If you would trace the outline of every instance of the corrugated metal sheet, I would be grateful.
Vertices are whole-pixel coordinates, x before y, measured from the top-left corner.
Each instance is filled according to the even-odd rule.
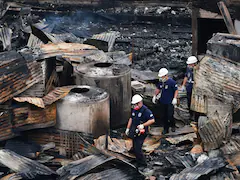
[[[74,64],[75,63],[79,64],[80,63],[86,63],[94,61],[95,62],[113,62],[112,58],[107,55],[102,51],[97,49],[96,47],[84,44],[74,43],[53,43],[49,44],[44,44],[39,47],[41,48],[37,48],[33,50],[34,57],[37,59],[43,59],[52,57],[56,57],[60,59],[63,58],[68,61],[72,62]]]
[[[191,155],[190,154],[186,154],[183,156],[178,155],[180,154],[174,154],[174,158],[179,160],[186,168],[190,168],[194,166],[195,164],[193,159]]]
[[[115,31],[111,32],[107,32],[99,34],[93,35],[92,38],[93,39],[104,41],[108,43],[108,52],[112,51],[113,49],[114,44],[116,39],[119,37],[120,37],[120,33]]]
[[[38,176],[41,175],[52,175],[56,174],[56,173],[47,167],[37,162],[27,158],[19,155],[9,150],[3,149],[1,150],[0,151],[0,160],[1,164],[2,164],[9,168],[13,171],[19,174],[22,178],[27,179],[33,179]]]
[[[70,92],[72,88],[75,88],[72,86],[65,86],[63,87],[58,87],[56,88],[45,96],[43,97],[43,101],[45,105],[49,105],[64,97]]]
[[[93,154],[101,154],[100,150],[97,149],[85,140],[85,139],[89,139],[91,142],[93,137],[89,136],[91,135],[84,135],[84,140],[82,137],[82,133],[66,131],[49,128],[50,129],[44,129],[31,131],[27,133],[26,134],[27,137],[33,141],[39,144],[46,144],[52,142],[54,142],[56,146],[53,150],[52,148],[51,151],[57,152],[61,154],[70,158],[74,155],[79,152],[83,153],[84,158],[86,155]]]
[[[240,137],[238,136],[232,136],[229,142],[227,143],[222,147],[221,146],[221,150],[222,150],[224,154],[234,154],[238,152],[240,152]]]
[[[111,160],[116,158],[112,157],[108,158],[106,156],[102,155],[97,156],[95,155],[91,155],[82,159],[75,161],[72,162],[66,166],[61,168],[57,170],[57,172],[62,178],[59,179],[65,179],[67,175],[69,177],[66,179],[72,179],[71,176],[75,178],[82,175],[91,170]]]
[[[30,34],[30,36],[28,40],[27,46],[31,48],[39,48],[43,43],[39,38],[32,34]]]
[[[44,108],[45,106],[43,101],[42,98],[32,97],[16,97],[12,99],[16,100],[14,101],[23,102],[27,102],[41,108]]]
[[[128,152],[130,149],[132,145],[132,141],[114,138],[112,138],[109,136],[104,135],[102,136],[101,136],[97,139],[94,140],[94,144],[97,148],[101,150],[105,150],[106,146],[106,138],[107,140],[107,149],[113,152],[120,153],[118,154],[123,154],[124,156],[134,158],[134,156]],[[147,140],[149,141],[149,139],[148,139],[144,142],[146,143]],[[130,144],[130,146],[126,146],[129,144]]]
[[[7,51],[11,50],[11,45],[12,33],[13,33],[11,29],[7,27],[2,27],[4,28],[0,28],[0,39],[2,42],[3,46],[3,50],[9,50]]]
[[[42,72],[40,73],[39,71],[41,78],[40,76],[40,81],[19,95],[19,96],[24,97],[38,97],[40,98],[44,96],[45,94],[46,78],[47,80],[46,74],[47,74],[46,70],[47,72],[47,63],[46,61],[48,60],[44,60],[40,62],[38,62],[40,61],[36,62],[40,64],[42,68]]]
[[[239,60],[240,50],[239,46],[240,42],[240,36],[236,35],[222,34],[218,33],[220,34],[216,34],[209,40],[207,54],[200,62],[199,68],[196,70],[195,79],[194,90],[195,88],[195,94],[203,98],[204,100],[204,95],[206,97],[215,98],[220,100],[225,103],[234,104],[235,111],[239,110],[240,104],[240,62]],[[205,105],[205,102],[200,104]]]
[[[197,135],[194,133],[190,133],[190,134],[178,136],[176,137],[169,137],[165,139],[170,142],[172,144],[178,144],[184,141],[191,141],[193,142],[196,137],[197,139]]]
[[[56,105],[54,102],[68,94],[71,89],[70,88],[63,92],[66,88],[59,88],[63,91],[57,90],[59,91],[53,91],[52,94],[46,96],[45,101],[41,98],[23,97],[18,97],[14,98],[15,104],[12,108],[8,105],[4,105],[6,106],[1,105],[0,110],[0,140],[5,140],[10,138],[14,136],[13,130],[23,131],[31,129],[42,128],[50,127],[56,125]]]
[[[0,64],[1,66],[7,63],[8,62],[14,61],[15,60],[22,59],[22,56],[14,50],[6,52],[1,52],[0,55]]]
[[[64,87],[59,87],[55,89],[42,98],[30,97],[15,97],[14,99],[15,101],[23,103],[24,102],[28,102],[24,104],[17,103],[15,107],[13,109],[13,116],[14,118],[12,120],[13,124],[13,128],[21,131],[26,130],[38,128],[42,128],[54,126],[56,123],[56,106],[55,102],[60,99],[66,96],[74,86],[68,86]]]
[[[37,62],[34,61],[30,62],[25,61],[23,58],[15,57],[14,56],[15,59],[8,61],[2,61],[0,67],[0,103],[3,103],[8,100],[21,93],[40,81],[42,76],[42,70],[41,65]]]
[[[11,115],[9,111],[9,110],[0,107],[0,141],[8,139],[13,137],[14,135],[13,131],[12,130]]]
[[[19,107],[20,108],[14,108],[13,111],[14,117],[12,121],[13,123],[13,128],[21,131],[26,130],[40,128],[50,127],[55,125],[56,123],[56,104],[52,104],[48,106],[47,105],[44,109],[38,108],[37,109],[27,104],[27,105]]]
[[[138,179],[138,177],[134,176],[130,176],[129,174],[125,172],[121,169],[115,168],[111,168],[95,173],[93,173],[87,174],[83,176],[78,178],[78,180],[95,180],[99,178],[99,177],[103,179],[118,179],[125,180]],[[140,179],[142,178],[140,177],[139,177]]]
[[[73,55],[77,56],[78,55],[82,55],[87,53],[90,52],[86,50],[97,50],[97,48],[93,46],[83,44],[73,43],[61,43],[55,44],[51,43],[49,44],[43,44],[40,48],[39,50],[35,50],[35,53],[40,56],[41,59],[57,56],[65,56],[63,55],[69,56]]]
[[[218,172],[218,173],[210,177],[210,180],[236,180],[236,179],[231,172]]]
[[[201,94],[205,95],[209,97],[214,97],[223,101],[230,103],[234,103],[236,108],[237,107],[239,106],[240,98],[240,67],[239,63],[226,60],[222,58],[215,58],[208,56],[206,56],[201,60],[199,68],[196,72],[195,80],[196,84],[195,83],[196,94]]]
[[[138,179],[144,179],[137,170],[134,166],[124,161],[122,161],[114,157],[109,157],[101,155],[91,155],[89,156],[84,158],[70,163],[68,165],[61,168],[57,170],[57,172],[60,176],[59,180],[74,179],[93,179],[97,177],[99,177],[96,179],[119,179],[123,180]]]
[[[227,165],[227,163],[222,159],[224,158],[212,158],[208,159],[202,163],[198,164],[195,166],[191,168],[187,168],[182,171],[178,174],[175,174],[170,177],[170,180],[196,180],[200,178],[202,176],[207,175],[215,170],[217,170]]]
[[[201,139],[204,144],[204,150],[207,151],[209,150],[219,148],[221,144],[222,145],[225,134],[225,127],[222,121],[221,120],[213,119],[212,120],[204,119],[199,118],[198,131],[200,135]]]

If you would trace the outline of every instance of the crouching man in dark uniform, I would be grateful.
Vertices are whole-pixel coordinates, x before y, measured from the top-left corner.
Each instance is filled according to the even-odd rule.
[[[144,105],[143,104],[143,98],[139,95],[137,94],[132,97],[132,102],[133,108],[132,112],[131,117],[128,122],[126,132],[125,130],[126,135],[133,139],[133,151],[136,157],[137,165],[139,167],[146,167],[147,165],[145,157],[142,151],[142,146],[144,141],[147,136],[148,132],[148,126],[149,126],[155,122],[154,117],[151,111]]]

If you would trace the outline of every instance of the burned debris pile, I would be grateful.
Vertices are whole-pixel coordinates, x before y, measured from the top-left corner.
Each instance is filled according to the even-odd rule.
[[[12,2],[1,2],[0,21],[0,129],[0,178],[5,180],[16,179],[83,179],[156,179],[165,180],[229,179],[233,180],[239,178],[240,164],[240,134],[239,123],[233,120],[233,114],[240,110],[240,95],[239,36],[225,33],[216,33],[208,40],[206,51],[203,56],[199,56],[200,62],[194,73],[195,79],[192,97],[191,109],[200,114],[198,122],[190,122],[190,115],[187,107],[186,92],[179,91],[178,99],[180,103],[175,107],[176,131],[164,135],[159,112],[158,105],[154,105],[151,101],[158,78],[157,71],[162,67],[169,67],[169,74],[180,84],[185,66],[185,60],[191,53],[191,19],[190,14],[192,10],[188,1],[173,1],[150,5],[145,1],[139,4],[134,1],[130,7],[127,1],[117,1],[114,8],[109,6],[97,7],[104,4],[101,0],[81,2],[96,7],[89,12],[71,5],[73,12],[61,7],[72,0],[57,4],[46,1],[46,4],[29,2],[22,0],[23,4]],[[147,159],[148,168],[142,169],[137,168],[135,156],[132,152],[132,140],[125,135],[123,128],[126,124],[131,114],[131,100],[132,94],[142,94],[144,103],[152,110],[156,119],[156,126],[151,127],[142,147]]]

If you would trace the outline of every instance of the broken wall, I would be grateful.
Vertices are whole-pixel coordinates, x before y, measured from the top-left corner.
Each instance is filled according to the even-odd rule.
[[[231,130],[233,113],[239,109],[240,105],[240,66],[239,61],[235,58],[235,54],[227,52],[230,49],[239,48],[238,44],[240,43],[240,36],[235,35],[223,34],[214,34],[213,38],[208,41],[208,49],[207,53],[200,62],[199,67],[197,67],[195,75],[195,81],[193,94],[192,98],[193,102],[191,108],[196,111],[202,113],[206,114],[209,119],[205,121],[211,121],[215,120],[222,124],[218,131],[224,132],[222,139],[229,140],[231,134]],[[210,126],[212,130],[210,134],[214,134],[214,128]],[[217,148],[217,146],[206,148],[208,149]]]

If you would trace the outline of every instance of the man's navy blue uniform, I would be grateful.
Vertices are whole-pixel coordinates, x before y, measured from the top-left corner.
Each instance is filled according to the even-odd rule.
[[[193,112],[190,108],[191,104],[191,100],[192,92],[194,81],[193,69],[188,67],[187,66],[186,74],[185,72],[185,77],[187,77],[186,88],[187,94],[188,106],[191,118],[193,116]]]
[[[164,133],[168,133],[170,125],[172,127],[175,127],[175,121],[173,116],[174,112],[174,106],[172,105],[172,101],[174,97],[175,92],[177,89],[177,85],[175,81],[171,78],[168,78],[167,81],[158,83],[157,88],[160,90],[161,96],[159,99],[160,108],[162,120],[163,120],[164,128]]]
[[[144,105],[138,110],[132,110],[131,118],[132,118],[131,132],[129,133],[134,134],[136,129],[137,129],[137,126],[146,122],[151,119],[154,119],[154,117],[151,111]],[[133,140],[133,150],[135,154],[138,166],[146,166],[146,160],[144,155],[142,151],[142,146],[144,141],[147,136],[148,132],[148,127],[144,127],[145,129],[145,133],[140,135],[134,135],[136,136],[131,135]]]

